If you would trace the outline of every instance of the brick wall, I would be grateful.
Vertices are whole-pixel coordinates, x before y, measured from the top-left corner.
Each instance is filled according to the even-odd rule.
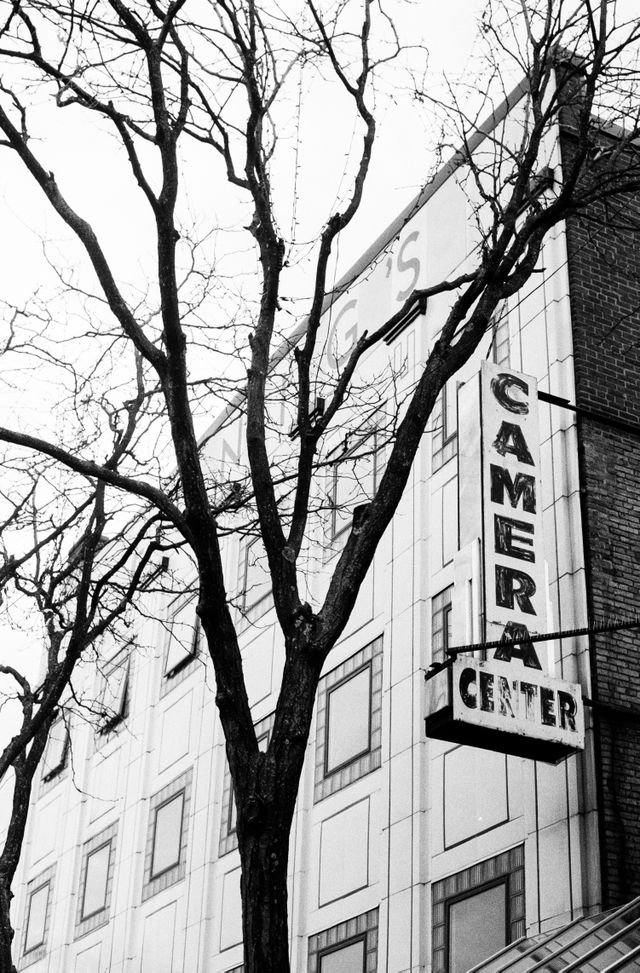
[[[568,224],[569,268],[578,406],[625,421],[640,424],[640,229],[640,203],[630,198],[624,206],[594,207],[587,217],[573,217]],[[640,611],[640,435],[583,416],[579,417],[583,518],[590,610],[598,618],[612,616],[627,617]],[[594,709],[599,772],[601,851],[604,905],[612,905],[640,894],[640,724],[621,711]],[[640,713],[640,630],[597,635],[592,638],[593,697],[603,703]]]

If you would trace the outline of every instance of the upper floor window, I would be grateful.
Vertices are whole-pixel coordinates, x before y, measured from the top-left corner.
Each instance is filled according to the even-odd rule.
[[[22,946],[23,966],[45,958],[51,913],[53,882],[55,871],[54,865],[28,883],[27,890]]]
[[[117,822],[101,832],[85,843],[83,850],[78,908],[76,920],[76,936],[83,935],[108,921],[113,879],[115,855],[115,841],[118,827]]]
[[[381,754],[382,664],[382,639],[378,638],[322,678],[318,688],[316,758],[314,798],[318,801],[379,767]]]
[[[509,320],[506,306],[502,305],[497,310],[492,321],[492,340],[491,349],[493,362],[502,365],[509,366],[510,362],[510,349]]]
[[[101,714],[101,723],[99,731],[102,735],[116,728],[128,715],[130,677],[130,657],[128,648],[120,652],[106,667],[102,676],[102,683],[99,698],[99,706]]]
[[[371,688],[372,664],[370,659],[363,667],[353,674],[346,676],[327,692],[327,713],[325,727],[325,773],[330,774],[369,751],[371,744]]]
[[[383,471],[383,447],[381,430],[376,427],[365,432],[361,432],[345,439],[336,452],[340,453],[331,463],[328,496],[331,514],[330,537],[334,540],[351,527],[355,510],[372,499],[378,487]]]
[[[66,766],[70,740],[69,729],[63,717],[58,717],[51,726],[42,760],[42,783],[48,783],[60,775]]]
[[[432,638],[431,642],[432,654],[432,663],[438,663],[443,662],[448,658],[447,651],[452,645],[452,606],[453,586],[451,585],[436,595],[432,600]]]
[[[241,546],[239,565],[239,583],[240,605],[241,611],[249,620],[253,620],[267,611],[271,604],[272,583],[265,551],[261,539],[256,537],[247,539]]]
[[[167,638],[164,655],[162,695],[185,678],[191,670],[190,664],[196,660],[200,651],[202,634],[200,623],[196,613],[196,599],[192,597],[186,599],[180,596],[171,603],[166,624]]]
[[[192,770],[189,770],[153,796],[150,801],[150,810],[145,861],[145,884],[143,890],[143,900],[182,879],[186,872],[186,855],[191,796]]]
[[[432,468],[434,472],[439,469],[457,454],[457,383],[454,375],[443,387],[435,403],[431,418],[432,438]]]

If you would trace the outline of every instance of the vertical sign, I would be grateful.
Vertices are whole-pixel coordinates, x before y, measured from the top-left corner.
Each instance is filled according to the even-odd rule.
[[[455,598],[466,600],[466,615],[474,616],[473,580],[478,576],[478,562],[482,559],[487,641],[504,640],[487,660],[462,655],[429,675],[425,729],[429,737],[552,762],[584,746],[584,717],[580,686],[557,680],[543,671],[531,635],[548,631],[547,591],[542,524],[537,386],[534,378],[484,361],[480,377],[480,435],[473,406],[477,386],[474,381],[459,399],[465,408],[461,414],[470,427],[461,433],[460,478],[460,541],[465,544],[456,563]],[[475,539],[474,516],[482,522],[482,557]],[[478,491],[478,465],[481,469],[482,490]],[[465,642],[473,632],[473,627],[462,635]]]
[[[537,384],[535,379],[493,363],[483,362],[481,375],[482,469],[482,492],[485,605],[488,642],[500,638],[521,640],[518,645],[495,649],[494,658],[506,662],[516,658],[531,668],[542,669],[536,650],[527,636],[547,631],[547,606],[541,500]]]

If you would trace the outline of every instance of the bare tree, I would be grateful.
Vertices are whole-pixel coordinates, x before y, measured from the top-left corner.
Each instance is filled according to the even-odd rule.
[[[114,644],[132,641],[130,619],[133,598],[143,599],[163,573],[157,511],[143,512],[137,504],[134,517],[105,501],[106,486],[101,480],[91,482],[56,471],[50,461],[20,463],[6,461],[1,468],[10,485],[0,492],[2,555],[0,570],[1,616],[10,650],[10,630],[26,618],[35,645],[40,646],[40,658],[22,658],[14,651],[7,654],[12,661],[0,664],[0,705],[14,710],[4,724],[5,736],[0,752],[0,781],[7,781],[12,796],[5,839],[0,852],[0,969],[13,971],[11,913],[12,885],[21,854],[34,783],[39,770],[45,781],[50,770],[47,754],[55,752],[53,772],[67,759],[68,721],[72,714],[88,710],[104,720],[107,700],[79,699],[74,689],[74,675],[80,662],[92,651],[94,665],[98,664],[97,648],[105,636]],[[108,462],[114,469],[132,437],[133,422],[120,438]],[[130,418],[138,411],[139,401],[128,404]]]
[[[147,406],[135,443],[117,465],[99,459],[102,430],[93,402],[78,402],[76,436],[58,442],[20,426],[0,429],[3,442],[45,456],[98,485],[96,491],[139,497],[192,552],[199,576],[198,611],[214,667],[219,709],[237,806],[246,973],[288,971],[287,874],[289,835],[320,672],[346,624],[381,537],[394,515],[439,391],[480,345],[498,304],[520,289],[535,270],[544,238],[553,226],[599,199],[619,199],[640,188],[640,162],[633,144],[638,131],[637,23],[623,23],[614,2],[587,0],[570,10],[562,0],[489,3],[482,21],[489,95],[471,108],[452,89],[443,100],[428,86],[416,86],[411,95],[445,113],[449,127],[440,142],[461,145],[448,166],[464,174],[477,222],[477,245],[458,277],[413,290],[396,313],[357,339],[329,370],[324,366],[326,311],[339,294],[332,290],[332,263],[338,242],[360,209],[376,136],[373,81],[402,52],[395,28],[382,5],[370,0],[332,5],[300,0],[293,15],[271,0],[220,0],[193,13],[185,0],[145,5],[113,0],[88,7],[37,0],[15,0],[7,6],[0,41],[3,73],[0,125],[5,145],[76,240],[98,290],[83,270],[59,272],[66,300],[84,303],[96,320],[67,360],[104,371],[103,404],[135,380],[121,366],[124,347],[134,347]],[[316,513],[315,481],[333,434],[360,398],[374,410],[376,397],[367,399],[367,353],[430,296],[451,295],[437,338],[417,380],[388,421],[385,473],[347,532],[322,602],[313,608],[302,594],[301,559]],[[296,227],[297,167],[289,195],[277,185],[282,171],[278,136],[308,68],[333,79],[355,121],[359,151],[345,173],[343,198],[326,213],[303,278],[307,304],[286,358],[275,354],[277,337],[290,331],[289,290],[303,248],[281,230],[288,217]],[[46,150],[31,131],[33,100],[44,93],[82,119],[82,134],[115,135],[114,163],[125,159],[144,206],[135,215],[154,252],[144,285],[127,277],[119,253],[72,204],[73,190],[48,168]],[[265,550],[277,619],[284,636],[286,657],[272,735],[265,754],[258,747],[242,672],[236,620],[221,556],[221,538],[236,530],[255,530]],[[247,478],[209,469],[196,425],[236,393],[235,406],[246,414]],[[255,269],[248,280],[234,242],[225,261],[189,216],[189,192],[210,206],[217,193],[234,191],[246,220],[246,259]],[[518,116],[517,139],[503,129],[477,126],[510,67],[521,82],[510,103]],[[283,442],[276,461],[270,454],[269,409],[284,393],[296,434]],[[560,182],[545,181],[546,152],[561,127],[572,135]],[[47,359],[68,352],[55,321],[46,322]],[[168,446],[176,475],[156,458]],[[12,336],[12,355],[33,353]]]

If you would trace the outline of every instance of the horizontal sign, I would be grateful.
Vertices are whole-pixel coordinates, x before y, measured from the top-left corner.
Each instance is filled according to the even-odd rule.
[[[428,682],[430,701],[426,722],[427,736],[550,762],[555,762],[573,751],[584,747],[584,712],[580,687],[549,676],[539,670],[496,660],[480,661],[460,655],[450,666],[433,676]]]

